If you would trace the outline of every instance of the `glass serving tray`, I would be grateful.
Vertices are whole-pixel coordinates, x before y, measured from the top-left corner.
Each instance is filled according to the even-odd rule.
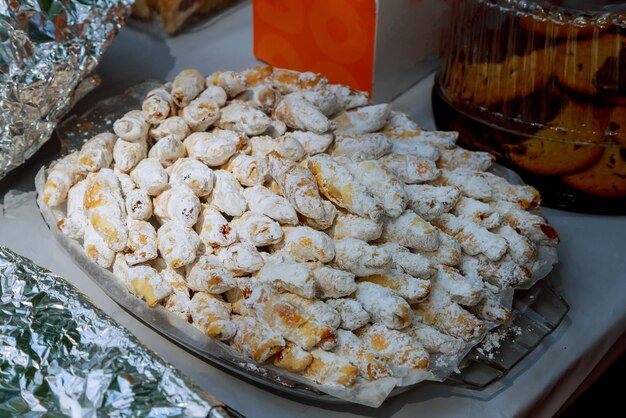
[[[239,376],[253,381],[264,387],[294,396],[327,403],[346,404],[351,402],[322,392],[305,378],[267,364],[260,365],[246,358],[225,344],[209,338],[190,324],[170,313],[162,307],[150,308],[141,300],[128,292],[111,272],[96,265],[86,256],[80,243],[65,236],[57,227],[57,219],[52,210],[43,204],[38,195],[37,202],[43,217],[55,238],[70,257],[104,292],[129,313],[160,334],[210,363],[215,364]],[[444,383],[480,390],[503,377],[557,327],[569,309],[568,305],[549,283],[549,277],[526,290],[517,290],[514,297],[512,318],[509,323],[490,331],[484,341],[471,349],[459,366],[459,370],[448,378]],[[148,81],[129,88],[124,94],[100,101],[92,109],[80,116],[73,115],[59,125],[56,132],[61,141],[61,153],[65,154],[79,148],[87,139],[98,133],[111,130],[113,122],[129,110],[139,108],[146,93],[162,83]],[[387,398],[396,396],[420,384],[393,388]],[[45,172],[43,167],[35,178],[38,192],[43,184]],[[518,178],[514,173],[498,166],[497,171],[506,170],[506,175]]]

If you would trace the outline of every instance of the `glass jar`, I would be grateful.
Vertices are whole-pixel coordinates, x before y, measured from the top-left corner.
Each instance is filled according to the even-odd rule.
[[[459,0],[451,2],[451,20],[442,40],[442,68],[437,76],[433,93],[433,107],[438,128],[459,131],[461,144],[469,148],[492,152],[505,165],[520,173],[525,180],[539,189],[545,205],[578,211],[600,213],[626,213],[626,3],[600,0],[525,1],[521,0]]]

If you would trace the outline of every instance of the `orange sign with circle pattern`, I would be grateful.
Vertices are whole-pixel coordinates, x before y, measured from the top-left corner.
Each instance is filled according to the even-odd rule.
[[[331,82],[345,84],[371,93],[372,89],[376,27],[376,0],[253,0],[254,52],[256,57],[274,66],[287,68],[300,71],[310,71],[322,73],[328,77]]]

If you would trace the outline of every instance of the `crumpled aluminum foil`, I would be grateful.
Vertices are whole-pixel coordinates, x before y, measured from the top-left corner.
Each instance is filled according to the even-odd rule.
[[[49,139],[56,124],[74,103],[97,85],[97,78],[91,76],[103,52],[128,16],[133,0],[0,0],[0,179],[31,156]]]
[[[175,369],[152,353],[127,331],[98,309],[71,285],[28,260],[0,246],[0,416],[26,416],[31,417],[54,416],[89,417],[103,416],[198,417],[221,418],[239,415],[193,385]]]

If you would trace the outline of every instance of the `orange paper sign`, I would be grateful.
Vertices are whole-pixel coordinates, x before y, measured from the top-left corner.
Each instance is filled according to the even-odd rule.
[[[256,57],[274,66],[297,70],[318,72],[327,76],[331,82],[345,84],[364,91],[372,91],[377,13],[376,0],[254,0],[253,7],[254,41],[254,53]]]

